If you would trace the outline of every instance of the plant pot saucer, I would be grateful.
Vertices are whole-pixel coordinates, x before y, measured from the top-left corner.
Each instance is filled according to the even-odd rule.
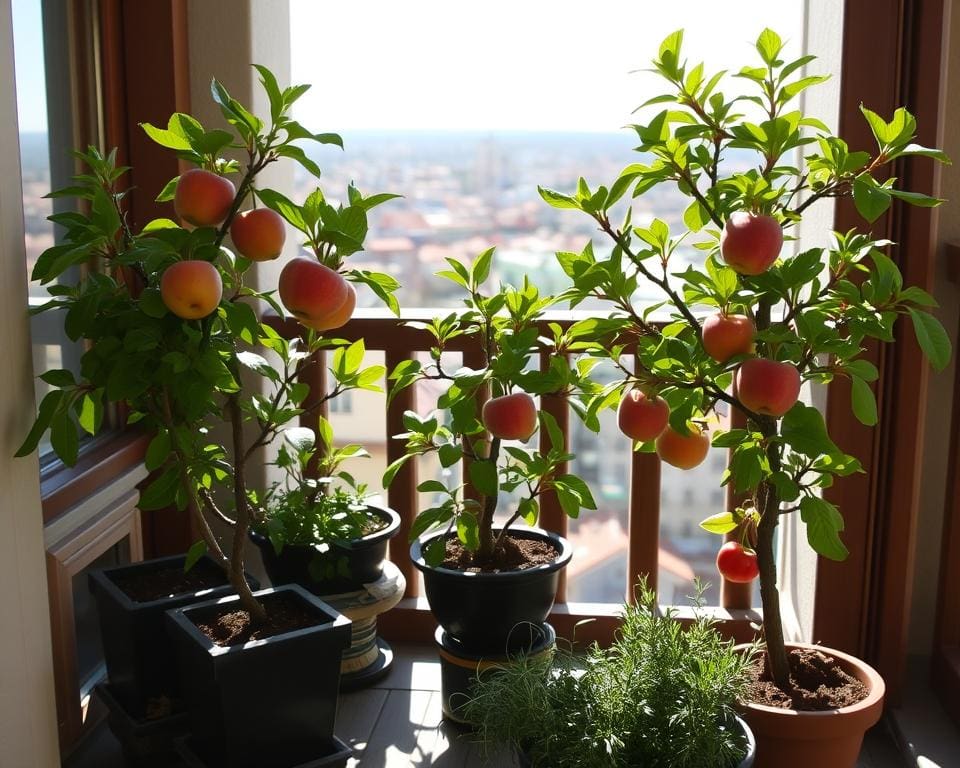
[[[347,762],[353,753],[352,748],[341,740],[334,736],[316,758],[296,765],[265,765],[261,768],[345,768]],[[183,737],[176,740],[176,749],[177,753],[187,768],[226,768],[226,766],[220,766],[206,762],[199,757],[192,747],[190,737]]]

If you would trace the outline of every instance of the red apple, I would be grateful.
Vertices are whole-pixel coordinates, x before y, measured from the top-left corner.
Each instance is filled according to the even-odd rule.
[[[280,274],[278,284],[279,294],[284,307],[305,326],[317,330],[325,330],[324,326],[344,305],[348,298],[348,284],[342,275],[313,259],[301,257],[296,257],[286,264]]]
[[[766,271],[778,258],[783,242],[782,228],[774,217],[763,215],[758,215],[745,211],[735,211],[726,222],[720,238],[720,247],[722,258],[731,268],[743,275],[759,275]]]
[[[512,394],[491,399],[484,403],[482,410],[482,421],[486,429],[492,436],[507,440],[527,440],[537,428],[537,410],[534,398],[524,392],[517,392]]]
[[[708,355],[717,361],[722,363],[734,356],[748,354],[752,351],[753,341],[756,331],[755,325],[751,319],[743,315],[728,315],[720,313],[707,318],[704,322],[702,334],[703,346]]]
[[[644,442],[656,439],[664,430],[667,426],[670,411],[667,402],[658,396],[649,397],[638,389],[632,389],[623,396],[618,408],[618,424],[621,431],[630,439]]]
[[[233,204],[236,193],[234,185],[229,179],[203,169],[190,169],[180,176],[176,188],[174,199],[174,208],[178,217],[195,226],[216,226],[225,220]]]
[[[260,262],[276,259],[282,251],[286,235],[284,219],[273,210],[266,208],[259,208],[239,213],[233,220],[230,227],[230,235],[236,250],[247,259]]]
[[[160,287],[161,297],[166,307],[174,314],[183,319],[191,320],[203,318],[212,313],[218,306],[222,297],[222,281],[219,271],[212,263],[199,260],[189,260],[173,263],[161,274]]]
[[[799,371],[793,364],[761,358],[753,358],[743,362],[736,371],[736,391],[739,398],[747,408],[757,413],[780,418],[798,401],[801,385],[801,379]]]
[[[656,451],[662,460],[675,467],[682,469],[691,469],[699,465],[706,457],[710,447],[710,440],[708,434],[695,424],[689,425],[690,435],[683,435],[669,426],[665,430],[656,440]]]
[[[745,549],[741,544],[735,541],[731,541],[724,544],[719,551],[716,560],[717,569],[727,581],[735,583],[749,583],[759,575],[757,556],[754,551]]]

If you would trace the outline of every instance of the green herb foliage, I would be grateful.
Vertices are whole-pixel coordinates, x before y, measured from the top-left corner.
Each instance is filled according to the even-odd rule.
[[[734,720],[734,706],[746,683],[745,673],[754,654],[734,652],[732,641],[722,639],[707,614],[699,611],[689,627],[684,628],[671,611],[659,612],[654,592],[640,584],[637,605],[625,606],[624,623],[615,642],[608,650],[593,646],[584,657],[558,649],[551,660],[519,656],[501,670],[482,676],[466,709],[468,720],[478,724],[480,736],[487,745],[502,744],[526,752],[535,768],[733,768],[746,754],[746,739]]]

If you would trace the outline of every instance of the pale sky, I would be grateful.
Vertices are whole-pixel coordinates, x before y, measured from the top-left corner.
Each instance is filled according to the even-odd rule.
[[[480,4],[442,0],[366,0],[362,2],[291,0],[292,82],[314,84],[296,111],[301,121],[322,130],[389,129],[613,131],[632,121],[629,113],[647,97],[662,92],[654,75],[629,71],[648,67],[662,39],[680,27],[685,28],[684,51],[691,66],[703,59],[709,72],[761,64],[752,43],[765,26],[774,29],[788,42],[788,53],[795,58],[801,54],[803,0],[670,0],[663,2],[608,0],[488,0]],[[744,87],[744,81],[732,80],[725,92]]]
[[[17,94],[19,128],[21,132],[45,131],[47,127],[44,72],[44,57],[42,39],[41,0],[13,0],[12,13],[14,33],[15,75]]]

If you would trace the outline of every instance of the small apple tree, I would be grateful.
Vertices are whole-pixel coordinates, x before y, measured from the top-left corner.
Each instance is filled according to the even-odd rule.
[[[650,405],[663,400],[670,409],[659,439],[637,444],[637,450],[658,450],[664,459],[678,464],[690,454],[673,448],[679,438],[693,439],[710,412],[723,408],[741,412],[747,427],[715,432],[712,446],[731,449],[731,461],[722,481],[750,498],[739,510],[711,515],[702,526],[717,534],[739,531],[737,558],[724,551],[720,564],[729,577],[749,580],[758,570],[748,562],[755,552],[759,568],[766,645],[773,679],[784,688],[790,679],[776,586],[774,539],[781,515],[799,511],[815,552],[838,561],[846,556],[841,513],[818,493],[837,477],[863,470],[831,440],[819,411],[798,401],[801,380],[824,383],[840,377],[851,381],[854,415],[866,425],[877,423],[876,403],[869,382],[878,378],[878,369],[862,356],[868,339],[892,342],[894,323],[901,314],[911,318],[918,343],[936,369],[945,367],[951,352],[947,334],[928,310],[936,304],[922,288],[904,286],[897,265],[884,253],[892,243],[857,231],[833,233],[834,245],[780,258],[781,243],[817,200],[851,195],[860,214],[872,223],[897,199],[913,205],[936,206],[939,199],[896,188],[894,179],[879,180],[881,169],[900,157],[921,156],[947,163],[944,153],[914,144],[915,120],[905,109],[897,109],[890,122],[862,107],[877,144],[876,152],[854,151],[822,123],[789,106],[801,92],[827,78],[801,73],[814,56],[784,62],[780,37],[765,29],[755,44],[761,60],[735,74],[757,88],[755,95],[732,99],[719,92],[724,72],[708,75],[702,63],[690,67],[681,56],[682,30],[665,38],[652,65],[669,89],[642,106],[662,105],[648,121],[633,126],[639,140],[640,161],[628,166],[612,184],[593,189],[582,178],[574,195],[541,189],[541,196],[554,207],[580,210],[592,218],[613,244],[610,256],[598,259],[590,244],[580,253],[559,253],[559,262],[573,284],[566,294],[572,305],[596,298],[613,305],[616,327],[594,338],[592,353],[617,365],[622,376],[586,399],[587,423],[598,429],[596,414],[639,389]],[[620,226],[611,222],[611,209],[630,191],[635,198],[661,186],[675,188],[691,200],[683,215],[684,231],[674,234],[663,220],[634,225],[629,207]],[[685,239],[702,254],[703,265],[677,270],[677,253]],[[633,298],[640,283],[657,287],[664,303],[640,309]],[[726,163],[736,151],[756,161],[747,169]],[[655,322],[654,311],[663,308],[670,314],[664,323]],[[633,367],[620,362],[625,353],[634,358]],[[714,313],[702,322],[694,310]]]
[[[442,494],[442,503],[420,511],[410,530],[411,542],[432,529],[445,526],[447,535],[434,538],[424,550],[425,561],[435,566],[444,560],[448,538],[453,532],[479,565],[491,562],[499,555],[511,525],[520,519],[535,526],[539,515],[539,498],[553,491],[566,514],[576,518],[581,508],[596,509],[591,492],[580,477],[561,471],[562,465],[572,459],[555,419],[547,411],[538,412],[532,395],[560,398],[591,384],[586,378],[591,362],[570,366],[564,355],[574,345],[584,326],[565,329],[544,319],[544,312],[557,301],[554,296],[543,296],[527,278],[519,289],[505,284],[490,295],[482,289],[490,274],[495,249],[488,249],[468,265],[448,257],[451,269],[437,273],[466,291],[465,309],[425,323],[409,323],[428,331],[435,340],[428,365],[412,359],[399,363],[388,376],[394,383],[389,397],[418,382],[432,380],[450,384],[438,400],[436,411],[424,416],[409,411],[403,415],[406,432],[393,437],[406,440],[406,453],[387,468],[382,482],[387,487],[407,460],[435,453],[442,468],[449,468],[466,459],[468,481],[450,488],[438,479],[428,480],[417,486],[421,493]],[[443,354],[451,346],[456,348],[465,341],[480,346],[485,364],[480,370],[464,367],[452,372],[443,367]],[[519,493],[515,507],[497,533],[493,528],[500,492]],[[548,431],[550,447],[545,453],[519,446],[536,432],[538,424]],[[545,348],[554,352],[548,372],[531,365]]]
[[[283,218],[302,234],[315,266],[324,268],[323,287],[340,282],[344,300],[353,290],[344,279],[370,286],[395,312],[397,282],[390,276],[345,267],[345,258],[362,249],[369,210],[394,195],[364,196],[351,185],[344,205],[327,203],[319,187],[299,206],[272,190],[255,186],[261,170],[284,157],[294,160],[318,178],[321,170],[296,141],[343,145],[337,134],[314,134],[292,119],[288,110],[310,86],[299,85],[281,89],[269,69],[257,67],[270,104],[270,120],[256,118],[214,79],[210,90],[231,129],[206,129],[189,114],[173,114],[166,128],[143,125],[149,136],[195,168],[167,185],[157,200],[174,200],[178,215],[192,226],[185,228],[167,217],[151,221],[137,234],[130,229],[124,210],[123,168],[115,164],[115,151],[105,155],[93,148],[77,155],[86,167],[70,187],[51,194],[80,200],[81,211],[55,214],[49,218],[64,229],[63,241],[41,254],[31,277],[47,286],[52,298],[34,312],[60,311],[68,338],[86,343],[78,378],[70,370],[49,370],[40,377],[53,388],[40,403],[36,420],[17,455],[29,455],[49,428],[52,449],[66,465],[75,464],[80,447],[78,427],[91,436],[101,432],[107,407],[121,405],[128,424],[139,423],[153,437],[146,452],[146,467],[156,475],[140,497],[140,509],[190,508],[202,538],[188,553],[187,568],[206,551],[227,572],[245,607],[257,621],[265,616],[244,578],[243,552],[249,525],[261,517],[256,492],[248,487],[246,469],[257,453],[303,413],[309,386],[297,380],[321,349],[331,349],[334,389],[310,406],[353,388],[377,390],[383,366],[363,368],[364,342],[350,344],[307,328],[301,338],[288,341],[256,316],[257,301],[284,313],[270,292],[255,291],[245,282],[254,261],[278,257],[283,244]],[[324,302],[322,295],[310,296],[309,274],[305,310],[316,326],[327,329],[337,307],[310,313]],[[217,518],[234,531],[228,555],[221,546],[209,523]],[[235,228],[242,205],[258,200],[268,207],[254,210],[267,212]],[[210,429],[222,423],[230,424],[229,448],[214,441]],[[74,285],[59,281],[69,267],[90,264]],[[242,368],[262,379],[266,394],[243,384]],[[269,348],[281,360],[279,371],[257,352]],[[229,232],[241,252],[238,256],[222,245]],[[241,152],[243,163],[221,156],[227,149]],[[228,177],[240,173],[237,189]],[[229,502],[218,497],[220,489],[229,493]]]

